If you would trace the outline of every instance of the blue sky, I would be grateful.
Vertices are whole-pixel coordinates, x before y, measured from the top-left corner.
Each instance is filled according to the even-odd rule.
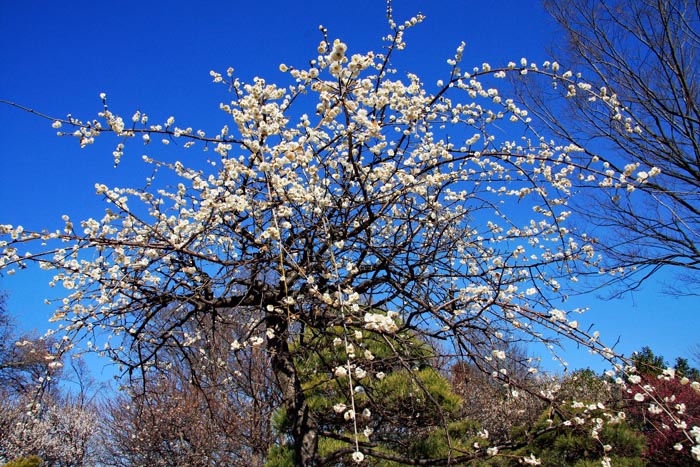
[[[0,2],[0,97],[51,115],[90,118],[101,109],[99,93],[106,92],[112,109],[129,116],[138,108],[159,122],[174,114],[179,124],[219,129],[223,121],[217,103],[227,99],[224,87],[212,85],[209,70],[225,71],[231,65],[244,80],[259,75],[271,81],[282,79],[278,64],[302,65],[315,56],[320,24],[328,28],[330,39],[337,37],[348,43],[351,52],[379,48],[381,36],[387,33],[384,0],[278,2],[196,1],[49,2],[40,0],[32,2]],[[95,182],[122,186],[141,183],[147,174],[138,169],[142,149],[137,145],[129,146],[119,169],[113,169],[113,141],[104,141],[81,151],[73,138],[57,138],[49,123],[32,115],[0,105],[0,223],[22,224],[28,228],[58,227],[62,213],[77,219],[100,215],[103,208],[93,191]],[[539,1],[517,0],[493,1],[395,0],[394,15],[400,21],[420,12],[428,18],[406,36],[410,52],[401,67],[414,71],[429,84],[450,72],[445,62],[463,39],[467,43],[463,63],[470,67],[486,62],[496,65],[526,57],[538,63],[548,58],[546,47],[558,38]],[[691,346],[699,343],[700,327],[693,318],[697,313],[699,299],[676,299],[663,295],[663,281],[659,280],[622,299],[608,302],[591,297],[576,298],[575,306],[588,305],[591,309],[579,322],[593,324],[610,343],[620,339],[618,349],[627,353],[646,345],[669,358],[687,354]],[[36,270],[0,279],[0,288],[10,292],[10,310],[25,328],[45,331],[49,307],[43,304],[48,276]],[[575,367],[597,365],[582,351],[566,353],[567,360]],[[151,145],[149,153],[164,150]]]

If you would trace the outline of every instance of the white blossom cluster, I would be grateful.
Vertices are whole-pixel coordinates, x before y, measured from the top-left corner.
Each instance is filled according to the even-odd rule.
[[[394,319],[397,314],[394,312],[387,312],[386,314],[376,313],[366,313],[364,317],[365,324],[365,328],[374,331],[379,331],[389,333],[394,333],[399,329]]]

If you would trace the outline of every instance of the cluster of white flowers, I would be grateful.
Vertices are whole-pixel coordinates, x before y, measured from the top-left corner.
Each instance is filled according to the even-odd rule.
[[[530,454],[529,456],[524,457],[521,459],[524,464],[529,465],[541,465],[541,460],[537,458],[534,454]]]
[[[379,313],[369,312],[365,314],[364,319],[365,324],[364,327],[369,330],[389,333],[393,333],[397,331],[398,327],[394,319],[397,317],[397,313],[390,311],[386,313]]]
[[[700,427],[695,426],[689,431],[689,435],[692,436],[695,443],[695,445],[691,447],[691,454],[695,460],[700,461]]]

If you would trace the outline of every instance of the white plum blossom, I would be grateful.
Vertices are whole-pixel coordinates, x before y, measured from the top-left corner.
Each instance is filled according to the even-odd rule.
[[[346,410],[347,406],[344,404],[340,403],[333,405],[333,410],[337,413],[342,413]]]
[[[522,462],[527,465],[541,465],[541,460],[534,456],[534,454],[529,454],[531,455],[522,458]]]
[[[382,331],[388,333],[393,333],[397,331],[398,327],[393,319],[394,314],[390,312],[385,314],[377,313],[366,313],[364,317],[365,324],[365,328],[374,331]]]
[[[638,384],[641,382],[641,378],[639,375],[635,375],[633,374],[628,377],[629,382],[633,384]]]
[[[359,367],[356,367],[354,371],[354,374],[357,379],[362,379],[366,377],[367,376],[367,372],[363,369]]]

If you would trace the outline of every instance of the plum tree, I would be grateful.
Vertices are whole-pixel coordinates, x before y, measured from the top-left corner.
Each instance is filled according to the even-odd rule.
[[[313,392],[306,385],[303,364],[328,355],[328,329],[335,329],[344,359],[318,377],[339,379],[351,411],[364,387],[380,387],[380,372],[367,371],[380,363],[372,352],[358,351],[357,339],[383,341],[390,353],[381,359],[406,366],[406,376],[419,386],[428,376],[412,368],[410,347],[394,344],[393,337],[407,334],[431,347],[431,353],[452,365],[464,360],[503,384],[518,386],[508,368],[528,373],[533,361],[508,350],[516,343],[535,342],[552,349],[561,337],[613,359],[613,353],[558,305],[571,281],[597,268],[598,256],[584,234],[573,235],[567,204],[580,184],[599,190],[645,184],[656,174],[652,166],[627,180],[601,162],[574,157],[582,148],[541,138],[520,102],[497,89],[505,76],[545,76],[570,90],[569,95],[600,96],[600,92],[553,63],[535,64],[525,59],[497,68],[485,63],[468,71],[461,66],[464,43],[458,47],[442,80],[429,87],[413,72],[394,69],[393,57],[405,49],[404,34],[424,19],[420,15],[397,24],[388,5],[389,29],[382,53],[354,51],[323,29],[316,57],[306,66],[279,65],[292,83],[282,87],[258,77],[245,84],[230,70],[210,74],[229,89],[231,100],[220,105],[225,121],[217,135],[176,125],[174,116],[157,125],[139,110],[127,118],[113,112],[103,94],[104,107],[96,119],[52,118],[53,126],[86,146],[107,133],[119,138],[113,154],[116,165],[132,142],[204,148],[205,156],[182,161],[145,155],[143,160],[161,173],[140,188],[96,185],[96,192],[107,204],[103,218],[75,221],[67,217],[62,231],[30,231],[20,226],[3,225],[1,267],[9,272],[33,263],[56,272],[52,283],[67,290],[53,314],[65,348],[87,339],[89,348],[109,355],[130,374],[145,378],[171,368],[173,351],[195,372],[203,365],[228,365],[251,348],[264,350],[281,400],[292,461],[299,466],[319,466],[323,418],[312,408]],[[442,466],[468,455],[470,460],[497,454],[484,446],[464,454],[445,427],[446,450],[435,457],[425,457],[425,449],[394,454],[392,462]],[[355,418],[349,416],[334,448],[360,465],[381,452],[365,444]],[[613,98],[604,100],[614,116],[625,112]],[[237,335],[215,333],[220,326],[236,326]],[[225,358],[211,351],[212,342],[231,353]]]

